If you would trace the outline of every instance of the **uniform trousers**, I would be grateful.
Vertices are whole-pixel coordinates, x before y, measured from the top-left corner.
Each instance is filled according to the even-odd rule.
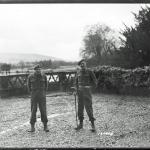
[[[84,107],[85,107],[87,114],[89,118],[89,121],[94,121],[95,119],[93,115],[92,99],[91,89],[90,88],[86,88],[82,87],[84,88],[79,88],[78,93],[78,117],[80,121],[83,121],[84,117]]]
[[[48,121],[47,117],[46,104],[46,91],[40,90],[35,90],[31,92],[31,113],[30,124],[35,124],[36,120],[37,107],[38,109],[38,106],[41,114],[41,120],[45,125]]]

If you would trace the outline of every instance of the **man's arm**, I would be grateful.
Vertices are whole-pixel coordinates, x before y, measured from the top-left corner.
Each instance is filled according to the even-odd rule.
[[[46,75],[44,75],[45,79],[45,89],[47,92],[48,87],[48,83]]]
[[[74,80],[72,89],[74,92],[72,93],[77,93],[78,87],[78,81],[77,72],[76,72]]]
[[[31,85],[30,76],[28,76],[27,83],[27,87],[29,92],[31,92]]]
[[[90,76],[92,80],[93,81],[95,86],[97,87],[98,83],[98,80],[97,80],[95,75],[93,71],[90,71]]]
[[[78,79],[77,74],[76,72],[75,79],[75,87],[78,88]]]

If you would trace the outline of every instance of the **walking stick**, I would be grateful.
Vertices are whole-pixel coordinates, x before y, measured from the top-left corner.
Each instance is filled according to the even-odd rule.
[[[75,108],[76,120],[76,124],[78,127],[78,123],[77,112],[77,95],[78,94],[74,93],[75,99]]]

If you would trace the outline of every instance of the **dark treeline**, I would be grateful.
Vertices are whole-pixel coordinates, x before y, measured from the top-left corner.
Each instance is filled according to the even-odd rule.
[[[147,5],[145,8],[141,8],[138,13],[138,14],[133,13],[135,20],[135,27],[129,27],[124,24],[125,28],[123,31],[120,31],[120,35],[118,39],[116,37],[115,33],[112,29],[105,25],[98,24],[90,26],[87,31],[86,35],[84,37],[83,42],[83,46],[81,49],[81,56],[86,59],[87,59],[88,63],[88,66],[107,65],[109,65],[117,67],[128,68],[132,69],[134,68],[146,66],[150,64],[150,9]]]

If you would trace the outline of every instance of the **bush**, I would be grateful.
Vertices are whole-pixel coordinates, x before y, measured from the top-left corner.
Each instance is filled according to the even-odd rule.
[[[120,67],[102,66],[98,66],[100,67],[95,67],[94,70],[95,73],[97,78],[98,78],[98,85],[100,88],[115,89],[119,92],[121,89],[126,88],[135,88],[144,87],[148,88],[150,85],[150,67],[148,66],[143,67],[145,68],[128,69],[118,68]]]

